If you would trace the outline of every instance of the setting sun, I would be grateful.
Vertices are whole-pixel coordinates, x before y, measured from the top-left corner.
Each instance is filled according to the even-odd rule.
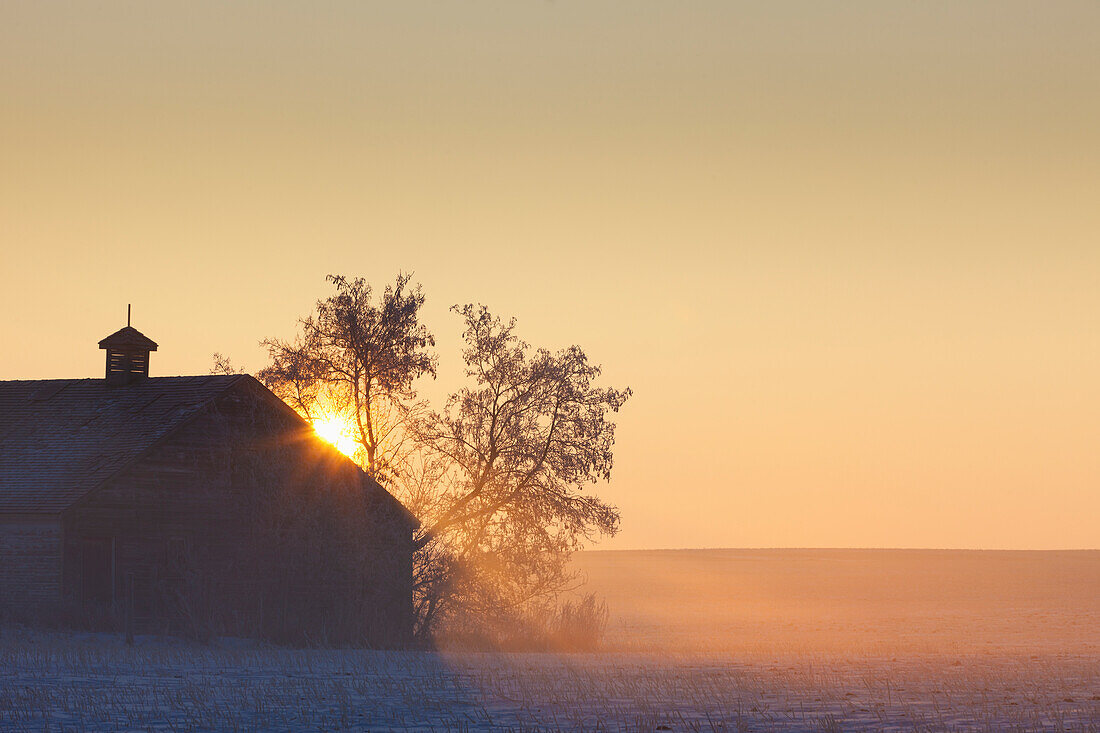
[[[354,455],[358,445],[354,437],[353,427],[350,422],[337,416],[332,416],[313,421],[313,427],[318,436],[330,443],[341,452],[350,457]]]

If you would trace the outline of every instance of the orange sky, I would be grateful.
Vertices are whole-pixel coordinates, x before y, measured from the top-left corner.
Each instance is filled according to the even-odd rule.
[[[154,375],[205,373],[215,350],[254,370],[264,364],[260,338],[289,335],[335,271],[383,282],[400,269],[413,271],[430,296],[425,319],[440,337],[442,376],[424,392],[439,396],[458,381],[458,322],[446,306],[476,300],[517,316],[526,339],[551,348],[579,342],[613,382],[636,390],[621,418],[614,481],[599,490],[623,510],[623,532],[603,547],[828,546],[1079,548],[1100,545],[1100,18],[1095,2],[558,2],[349,3],[295,5],[3,3],[0,7],[0,299],[5,319],[0,379],[95,376],[103,369],[96,341],[124,323],[126,302],[134,303],[134,325],[162,344],[151,365]]]

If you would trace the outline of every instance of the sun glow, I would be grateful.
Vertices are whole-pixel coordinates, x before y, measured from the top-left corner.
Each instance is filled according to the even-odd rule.
[[[353,426],[348,420],[335,416],[330,416],[316,420],[312,424],[315,431],[319,437],[333,445],[339,451],[350,457],[354,455],[358,446],[354,436]]]

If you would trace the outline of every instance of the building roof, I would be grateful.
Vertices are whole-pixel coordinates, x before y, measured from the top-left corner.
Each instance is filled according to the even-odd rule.
[[[0,512],[23,513],[59,513],[91,492],[204,409],[210,402],[233,387],[249,385],[254,393],[266,396],[296,417],[294,411],[250,375],[211,375],[207,376],[148,378],[126,386],[109,386],[105,379],[81,379],[0,381]],[[378,492],[383,499],[396,505],[414,527],[417,521],[399,501],[363,473],[365,490]]]
[[[119,349],[134,348],[152,351],[156,351],[158,347],[156,343],[136,329],[130,326],[126,326],[101,340],[99,344],[99,349]]]
[[[202,409],[212,399],[246,376],[152,377],[125,387],[108,386],[104,379],[0,381],[0,512],[59,512],[95,488]]]

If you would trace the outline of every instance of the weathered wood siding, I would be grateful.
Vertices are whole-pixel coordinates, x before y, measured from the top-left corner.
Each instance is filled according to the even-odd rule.
[[[129,575],[133,574],[139,596],[148,596],[164,578],[170,564],[169,549],[189,552],[196,544],[203,553],[222,554],[229,552],[227,527],[241,520],[239,503],[232,494],[229,438],[233,420],[216,405],[189,423],[65,514],[66,544],[65,598],[74,603],[84,603],[81,557],[88,539],[110,538],[114,546],[114,586],[112,594],[117,606],[128,592]],[[148,604],[148,597],[141,597],[138,605]],[[236,440],[248,440],[246,436],[237,435]],[[138,608],[139,613],[154,609]]]
[[[0,515],[0,611],[18,613],[56,604],[60,597],[62,531],[60,518],[51,516],[25,515]]]

